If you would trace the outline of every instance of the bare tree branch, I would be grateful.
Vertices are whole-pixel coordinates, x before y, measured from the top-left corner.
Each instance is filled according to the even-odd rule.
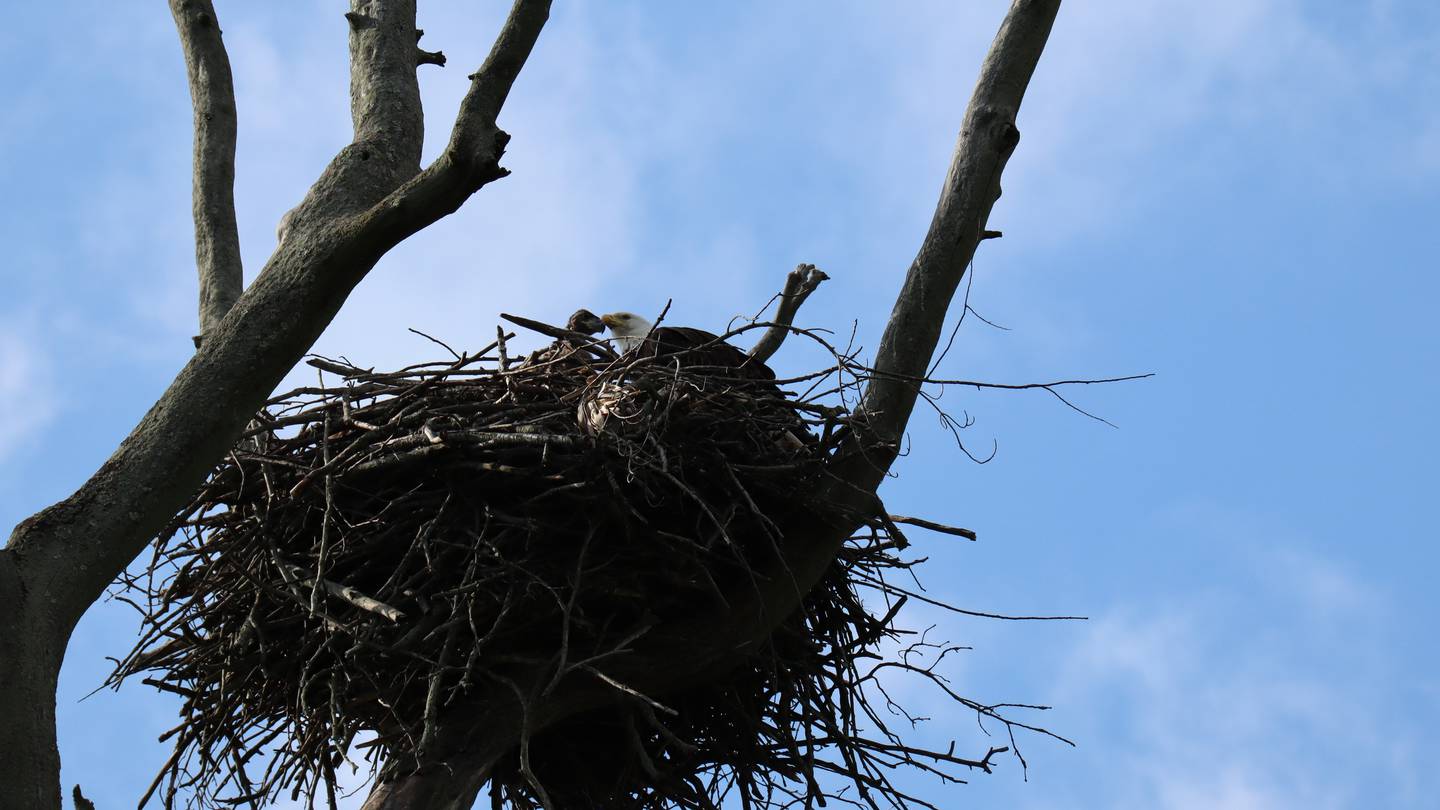
[[[348,23],[351,60],[351,106],[354,140],[336,155],[298,205],[283,216],[277,231],[281,248],[291,238],[364,213],[418,174],[423,142],[423,116],[415,70],[418,64],[415,0],[351,0],[352,10],[344,15]],[[469,189],[472,194],[482,182]]]
[[[57,623],[72,623],[166,520],[234,440],[264,398],[327,325],[354,286],[386,251],[416,230],[452,211],[486,180],[505,175],[495,164],[501,151],[494,143],[478,147],[488,164],[469,174],[458,169],[476,166],[475,160],[440,160],[385,201],[358,216],[311,224],[309,231],[288,238],[220,326],[106,464],[71,497],[22,522],[12,534],[9,547],[56,604]],[[504,140],[493,121],[547,17],[547,0],[519,0],[463,107],[453,143],[478,128],[488,128]],[[353,201],[327,199],[343,195],[345,170],[334,171],[354,144],[333,161],[310,195],[316,207],[353,205]],[[422,196],[423,205],[410,205],[408,190],[428,191],[441,185],[445,206]],[[353,196],[365,197],[369,188],[350,189]]]
[[[483,66],[469,77],[472,83],[460,106],[447,149],[419,174],[409,155],[377,154],[369,143],[362,143],[357,137],[371,126],[363,123],[375,105],[356,106],[357,141],[337,155],[301,203],[281,220],[281,247],[297,233],[330,222],[348,218],[352,238],[358,242],[372,241],[383,251],[455,210],[482,186],[509,173],[497,164],[510,137],[498,127],[497,118],[510,90],[528,58],[549,15],[551,0],[516,0]],[[413,81],[414,58],[413,2],[409,57]],[[418,160],[420,125],[416,119],[414,159]],[[393,59],[372,60],[378,69],[389,65]],[[400,49],[398,39],[390,39],[387,46]],[[359,25],[367,26],[372,15],[364,15]],[[383,80],[366,78],[373,85]],[[366,95],[352,92],[352,99]]]
[[[447,61],[445,54],[441,51],[429,52],[418,47],[418,41],[424,36],[424,31],[417,28],[415,33],[417,45],[416,50],[416,65],[431,64],[442,67],[446,65]]]
[[[962,537],[971,541],[977,540],[977,534],[972,530],[959,527],[955,527],[915,517],[896,515],[889,515],[889,519],[895,523],[909,524],[941,533]]]
[[[448,150],[475,150],[482,147],[494,122],[549,16],[550,0],[516,0],[493,47],[479,70],[470,76],[471,86],[461,104]]]
[[[184,54],[194,115],[193,176],[193,212],[199,285],[199,334],[195,337],[197,347],[204,336],[210,333],[238,299],[243,289],[241,256],[234,205],[235,156],[237,132],[237,117],[231,71],[219,24],[211,0],[169,0]]]
[[[850,454],[837,459],[816,500],[836,507],[822,516],[798,512],[782,527],[785,544],[769,563],[754,562],[756,587],[741,588],[725,606],[666,621],[635,642],[627,654],[612,657],[603,665],[604,675],[652,698],[725,674],[797,608],[858,524],[881,512],[875,490],[893,460],[919,388],[907,378],[923,378],[952,295],[979,240],[998,190],[999,173],[1019,138],[1013,119],[1059,8],[1059,0],[1015,0],[984,63],[931,229],[909,274],[882,342],[880,357],[886,372],[870,382],[863,407],[871,421]],[[363,810],[412,810],[430,806],[456,810],[469,807],[495,760],[518,744],[522,731],[521,712],[513,694],[499,687],[478,692],[467,711],[455,708],[442,717],[439,750],[452,753],[412,773],[388,769]],[[525,729],[534,734],[558,720],[615,699],[614,690],[597,680],[567,678],[538,706],[532,706]],[[545,683],[554,676],[544,666],[514,676],[515,683]],[[872,449],[876,440],[889,444]]]
[[[454,210],[478,188],[506,173],[497,165],[507,139],[495,120],[548,15],[549,0],[517,0],[490,55],[472,80],[444,154],[417,175],[422,126],[417,94],[411,102],[416,61],[413,0],[354,0],[351,13],[352,103],[357,139],[338,154],[288,219],[288,233],[259,276],[113,456],[74,495],[17,525],[0,560],[0,705],[0,780],[24,806],[59,807],[58,758],[54,752],[54,688],[66,641],[78,617],[173,514],[235,439],[267,395],[331,320],[355,285],[399,241]],[[868,418],[850,454],[840,459],[820,486],[835,509],[822,516],[797,512],[786,520],[784,546],[728,606],[670,619],[599,667],[608,680],[653,697],[724,673],[765,638],[811,588],[854,528],[880,508],[873,492],[893,459],[919,387],[907,378],[923,377],[950,299],[978,242],[998,190],[999,174],[1018,137],[1013,120],[1060,0],[1015,0],[982,71],[934,221],[909,274],[880,347],[877,375],[867,389],[862,411]],[[482,691],[471,712],[443,718],[440,766],[390,777],[366,807],[468,807],[494,760],[554,721],[618,699],[607,680],[577,674],[563,680],[545,700],[529,706],[522,699],[554,679],[547,665],[517,666],[513,682]]]
[[[864,453],[841,474],[866,489],[875,488],[898,453],[899,442],[921,388],[905,378],[923,378],[943,329],[944,320],[953,296],[984,233],[990,210],[1000,194],[1000,176],[1020,137],[1014,120],[1059,8],[1060,0],[1014,0],[987,57],[967,109],[956,148],[930,228],[908,272],[876,354],[875,375],[867,387],[862,405],[863,429],[857,434]]]
[[[549,15],[550,0],[516,0],[482,68],[470,76],[471,86],[462,102],[446,149],[433,163],[353,220],[356,231],[368,234],[390,247],[457,209],[471,195],[482,186],[509,173],[497,164],[510,136],[498,128],[497,117],[523,65],[528,58]],[[319,207],[319,201],[309,198],[295,211],[291,221],[305,221],[308,208]]]
[[[828,276],[811,264],[800,264],[788,274],[785,286],[780,294],[777,313],[771,326],[749,352],[750,357],[760,362],[768,360],[778,349],[788,335],[796,312],[808,297]]]
[[[355,139],[332,160],[300,205],[286,216],[287,233],[259,275],[219,323],[207,328],[198,351],[116,451],[73,495],[17,524],[0,556],[0,697],[0,782],[22,807],[59,808],[58,755],[55,748],[54,694],[65,645],[79,617],[180,507],[239,435],[266,397],[327,326],[354,287],[389,249],[412,233],[454,210],[484,184],[507,174],[498,165],[507,137],[494,122],[548,15],[549,0],[518,0],[488,60],[473,80],[445,155],[417,178],[422,128],[414,77],[417,56],[413,0],[356,0],[354,14],[364,14],[361,30],[352,30]]]
[[[344,15],[349,23],[349,48],[351,60],[351,108],[355,142],[381,142],[403,154],[407,163],[418,168],[423,140],[423,115],[416,72],[416,0],[351,0],[351,11]]]

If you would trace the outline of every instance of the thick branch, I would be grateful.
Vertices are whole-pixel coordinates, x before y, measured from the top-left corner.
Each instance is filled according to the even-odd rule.
[[[216,13],[210,0],[169,0],[183,50],[194,114],[193,177],[193,212],[199,285],[199,312],[200,330],[196,342],[211,332],[238,299],[243,287],[240,249],[234,205],[235,156],[237,132],[237,119],[231,71]]]
[[[472,157],[484,162],[476,171],[460,172],[445,158],[396,192],[394,184],[365,207],[383,173],[367,173],[355,166],[369,162],[362,144],[347,146],[330,165],[297,211],[299,221],[256,279],[167,390],[105,464],[74,495],[17,525],[8,542],[29,595],[43,596],[48,609],[35,618],[63,639],[80,615],[173,514],[235,440],[263,400],[326,327],[353,288],[385,253],[407,235],[451,212],[484,183],[505,173],[497,167],[504,139],[493,123],[547,16],[548,1],[519,0],[462,110],[454,142],[480,122],[496,135]],[[389,56],[367,51],[360,60],[375,67],[374,91],[389,81]],[[413,6],[411,2],[405,55],[407,72],[414,72]],[[370,12],[394,14],[398,5],[376,2],[365,5]],[[400,192],[416,187],[433,193],[439,176],[442,194],[408,196]],[[388,109],[379,102],[366,109]]]
[[[501,31],[480,69],[470,76],[471,85],[462,102],[447,151],[473,151],[483,148],[498,115],[549,16],[550,0],[515,0]]]
[[[471,86],[446,155],[417,177],[421,130],[418,94],[414,94],[415,38],[413,0],[357,1],[356,8],[381,29],[353,35],[357,140],[335,156],[299,206],[286,216],[286,235],[259,275],[219,322],[205,328],[203,344],[166,391],[108,460],[73,495],[16,525],[0,558],[0,696],[0,784],[27,806],[59,808],[58,759],[54,745],[54,688],[65,645],[77,619],[175,513],[234,442],[269,393],[323,332],[351,291],[385,253],[405,237],[454,210],[484,184],[505,174],[498,164],[506,139],[494,122],[547,17],[548,1],[518,0],[489,59]]]
[[[0,782],[7,807],[32,808],[60,808],[59,755],[54,732],[55,712],[55,691],[63,649],[49,634],[33,631],[31,627],[44,619],[45,606],[43,600],[29,599],[16,554],[11,549],[0,549],[0,701],[11,701],[21,711],[2,711],[13,704],[0,704]]]
[[[415,38],[413,2],[408,3],[409,44],[398,36],[381,37],[372,30],[406,10],[390,0],[353,0],[369,12],[353,11],[346,15],[352,28],[352,99],[358,139],[336,156],[302,202],[283,217],[279,236],[282,249],[298,235],[339,220],[349,220],[353,230],[385,244],[385,250],[454,211],[482,186],[509,173],[498,164],[509,138],[495,123],[510,90],[529,56],[548,17],[550,0],[516,0],[483,66],[471,77],[471,87],[460,106],[447,149],[429,166],[416,174],[422,128],[417,111],[412,132],[398,135],[407,147],[394,149],[385,141],[368,142],[362,138],[384,129],[386,122],[403,120],[404,104],[397,103],[388,108],[378,102],[380,90],[402,81],[397,74],[399,61],[409,60],[404,82],[414,82]],[[385,45],[384,57],[364,47],[366,42]]]
[[[417,57],[416,0],[351,0],[351,11],[345,15],[349,25],[349,45],[351,61],[351,111],[356,142],[383,144],[393,151],[393,156],[418,170],[423,140],[423,114],[416,73]]]
[[[787,275],[786,283],[781,293],[776,315],[771,325],[749,352],[750,357],[760,362],[768,360],[779,348],[789,333],[796,312],[808,297],[828,276],[812,264],[800,264]]]
[[[447,148],[433,163],[367,213],[362,227],[375,230],[396,243],[457,209],[478,188],[509,173],[497,164],[510,136],[498,128],[497,117],[521,69],[528,58],[549,15],[551,0],[515,0],[501,31],[481,68],[469,77],[472,85],[461,103]]]
[[[898,454],[899,444],[919,392],[919,385],[909,379],[923,378],[940,337],[949,305],[983,235],[991,207],[999,196],[1001,172],[1020,139],[1015,119],[1060,5],[1060,0],[1014,0],[986,59],[963,120],[959,139],[930,228],[909,270],[884,333],[875,360],[876,374],[867,387],[861,408],[864,428],[856,437],[865,451],[840,474],[863,488],[874,489]]]
[[[415,26],[415,0],[352,0],[352,10],[344,15],[349,27],[351,82],[350,87],[354,141],[338,153],[297,206],[282,217],[277,234],[281,245],[300,234],[367,212],[419,173],[423,140],[423,118],[416,74],[419,30]]]
[[[824,493],[815,500],[834,506],[822,516],[799,510],[782,524],[786,543],[769,563],[755,563],[757,587],[740,588],[726,607],[664,622],[636,642],[629,654],[613,656],[601,668],[609,679],[656,698],[706,679],[721,677],[790,615],[824,572],[855,528],[882,508],[873,492],[896,453],[891,447],[867,454],[855,453],[837,463],[835,472],[817,485]],[[881,355],[890,373],[923,377],[951,296],[978,241],[998,188],[999,173],[1015,144],[1014,114],[1058,10],[1059,0],[1015,0],[985,63],[931,230],[912,269],[882,344]],[[454,753],[439,765],[411,773],[390,772],[367,803],[364,810],[407,810],[424,805],[424,798],[444,796],[443,807],[467,807],[500,749],[516,746],[523,732],[512,700],[499,688],[477,698],[470,713],[452,710],[443,720]],[[576,674],[568,678],[530,713],[528,728],[531,733],[589,707],[629,697],[602,682]],[[864,405],[871,421],[868,439],[899,437],[913,407],[916,388],[886,379],[871,383]],[[554,675],[540,667],[514,680],[523,684],[543,684]],[[907,346],[918,352],[913,360],[901,357]],[[513,708],[497,716],[500,706]]]

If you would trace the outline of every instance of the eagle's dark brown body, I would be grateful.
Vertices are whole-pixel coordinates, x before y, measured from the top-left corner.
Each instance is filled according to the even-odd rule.
[[[661,326],[652,330],[633,351],[640,356],[662,358],[675,358],[683,368],[704,372],[720,378],[773,381],[775,376],[772,370],[762,362],[752,360],[745,352],[707,331],[688,327]]]

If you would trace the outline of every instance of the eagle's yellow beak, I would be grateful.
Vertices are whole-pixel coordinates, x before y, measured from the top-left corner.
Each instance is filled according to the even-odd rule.
[[[611,314],[600,315],[601,322],[607,327],[611,328],[615,328],[619,325],[620,321]]]

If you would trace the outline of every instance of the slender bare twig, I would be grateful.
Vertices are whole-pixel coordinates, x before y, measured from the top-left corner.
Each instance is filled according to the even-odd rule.
[[[942,386],[962,386],[973,387],[977,389],[1017,390],[1043,390],[1050,394],[1071,410],[1116,429],[1115,424],[1074,404],[1055,389],[1064,386],[1104,384],[1139,380],[1154,377],[1154,373],[1140,374],[1109,378],[1059,380],[1041,383],[1005,384],[961,379],[903,378],[916,385],[928,384]],[[851,362],[850,368],[858,374],[874,377],[887,376],[880,373]],[[928,401],[933,400],[931,396],[920,390],[919,395]],[[901,379],[900,375],[889,374],[891,378]]]
[[[327,579],[318,579],[299,566],[287,564],[287,569],[297,577],[297,584],[301,586],[317,586],[357,607],[384,617],[392,622],[399,622],[405,618],[405,613],[383,602],[368,596],[349,586]]]
[[[972,541],[977,539],[976,533],[972,530],[958,527],[954,527],[915,517],[896,515],[890,515],[889,519],[895,523],[913,525],[933,531],[962,537]]]

